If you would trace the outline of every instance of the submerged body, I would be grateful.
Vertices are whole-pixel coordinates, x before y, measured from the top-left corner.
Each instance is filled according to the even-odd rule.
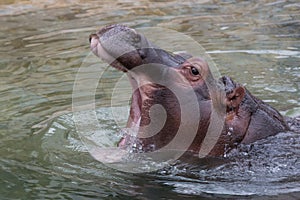
[[[90,36],[91,49],[93,53],[111,65],[127,74],[133,88],[133,92],[129,118],[126,129],[136,130],[136,137],[131,134],[125,135],[119,143],[119,147],[139,146],[139,149],[146,152],[160,149],[166,146],[177,136],[178,130],[183,128],[187,137],[195,128],[195,135],[187,148],[179,142],[172,146],[173,149],[184,150],[195,153],[199,153],[209,129],[213,112],[224,118],[223,129],[207,155],[214,156],[219,156],[241,143],[251,143],[257,140],[285,131],[289,129],[284,119],[279,112],[267,104],[253,96],[248,90],[228,77],[224,76],[218,80],[213,79],[208,65],[202,58],[194,58],[188,55],[176,55],[156,47],[143,36],[132,29],[121,25],[112,25],[102,29],[96,34]],[[184,113],[182,109],[186,106],[190,107],[200,113]],[[152,109],[157,105],[161,105],[164,109]],[[176,92],[180,93],[184,98],[178,99]]]

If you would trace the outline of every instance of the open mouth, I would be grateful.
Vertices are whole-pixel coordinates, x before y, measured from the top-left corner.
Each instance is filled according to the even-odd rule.
[[[150,116],[150,104],[157,101],[153,99],[154,92],[159,91],[158,93],[164,91],[167,95],[171,92],[164,86],[170,84],[166,81],[170,80],[172,73],[169,73],[170,70],[179,66],[186,61],[187,58],[172,53],[164,50],[157,47],[145,38],[143,34],[139,33],[132,29],[121,25],[111,25],[103,28],[95,34],[91,34],[89,39],[91,51],[98,57],[111,66],[127,74],[129,80],[132,88],[132,97],[129,117],[126,125],[124,138],[119,142],[119,146],[126,146],[122,143],[128,143],[128,136],[133,139],[137,134],[142,135],[146,126],[150,131],[151,120],[149,120]]]
[[[137,81],[131,73],[127,73],[133,92],[131,101],[130,116],[128,127],[139,127],[140,123],[142,104],[142,97],[140,89]],[[122,63],[118,61],[118,59],[111,56],[101,44],[99,37],[97,34],[91,34],[89,39],[90,41],[90,47],[92,52],[99,57],[105,62],[107,63],[118,70],[119,70],[125,73],[130,71],[122,64]]]

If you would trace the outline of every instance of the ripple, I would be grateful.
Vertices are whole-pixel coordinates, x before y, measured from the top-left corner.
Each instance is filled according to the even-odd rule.
[[[297,92],[298,90],[294,87],[291,85],[274,85],[270,86],[264,87],[266,88],[264,89],[275,93],[284,92]]]
[[[239,53],[256,54],[260,55],[267,54],[272,54],[282,56],[300,57],[300,53],[299,51],[283,50],[217,50],[213,51],[207,51],[207,53],[212,54],[218,54],[235,53]]]
[[[23,38],[23,40],[35,40],[48,38],[59,35],[69,33],[87,32],[89,32],[95,31],[95,28],[91,27],[88,27],[88,28],[69,29],[64,30],[60,30],[47,33],[43,34],[37,35],[32,36]]]

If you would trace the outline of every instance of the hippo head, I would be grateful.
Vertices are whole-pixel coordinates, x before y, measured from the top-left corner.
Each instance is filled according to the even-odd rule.
[[[231,147],[243,141],[245,137],[251,142],[256,140],[248,135],[252,114],[259,110],[261,102],[259,102],[242,86],[236,83],[227,77],[223,77],[219,80],[215,80],[210,72],[208,64],[202,58],[196,58],[186,54],[182,55],[173,54],[157,47],[146,39],[143,35],[136,32],[135,30],[122,25],[112,25],[103,28],[95,34],[90,35],[90,46],[93,53],[109,64],[117,69],[127,73],[133,90],[130,112],[130,116],[127,123],[127,129],[132,131],[123,137],[119,143],[120,147],[134,146],[143,151],[151,151],[162,148],[169,144],[176,136],[178,130],[185,130],[186,136],[181,137],[180,141],[175,143],[171,148],[182,150],[187,150],[193,152],[199,152],[202,143],[207,133],[211,120],[212,111],[216,110],[219,115],[224,118],[222,132],[215,145],[209,155],[222,155],[225,151],[225,147]],[[186,138],[191,138],[186,147]],[[257,124],[251,130],[255,132]],[[273,133],[263,134],[263,136],[274,134]],[[195,135],[188,135],[195,131]],[[188,112],[182,112],[186,108]]]

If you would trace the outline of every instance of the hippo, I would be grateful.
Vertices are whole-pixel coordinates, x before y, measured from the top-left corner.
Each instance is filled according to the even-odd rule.
[[[214,78],[211,73],[208,64],[204,59],[184,53],[175,54],[157,47],[144,36],[135,30],[123,25],[116,24],[107,26],[101,29],[95,34],[91,34],[89,39],[91,51],[96,55],[113,67],[127,74],[133,89],[128,121],[125,128],[136,131],[135,136],[131,133],[125,133],[117,145],[121,148],[129,148],[138,147],[139,151],[146,152],[154,151],[166,147],[176,136],[177,132],[181,127],[181,119],[185,119],[185,133],[187,137],[194,130],[195,134],[185,150],[196,154],[200,151],[209,128],[213,111],[220,115],[223,120],[221,132],[214,145],[209,150],[207,156],[222,156],[226,153],[240,144],[249,144],[261,139],[290,130],[283,116],[275,109],[266,103],[252,95],[246,88],[229,77]],[[183,113],[181,108],[188,104],[198,112]],[[177,90],[185,98],[180,101],[176,95]],[[171,148],[181,149],[181,141]],[[185,135],[180,139],[184,143]],[[152,124],[152,130],[148,124]]]

